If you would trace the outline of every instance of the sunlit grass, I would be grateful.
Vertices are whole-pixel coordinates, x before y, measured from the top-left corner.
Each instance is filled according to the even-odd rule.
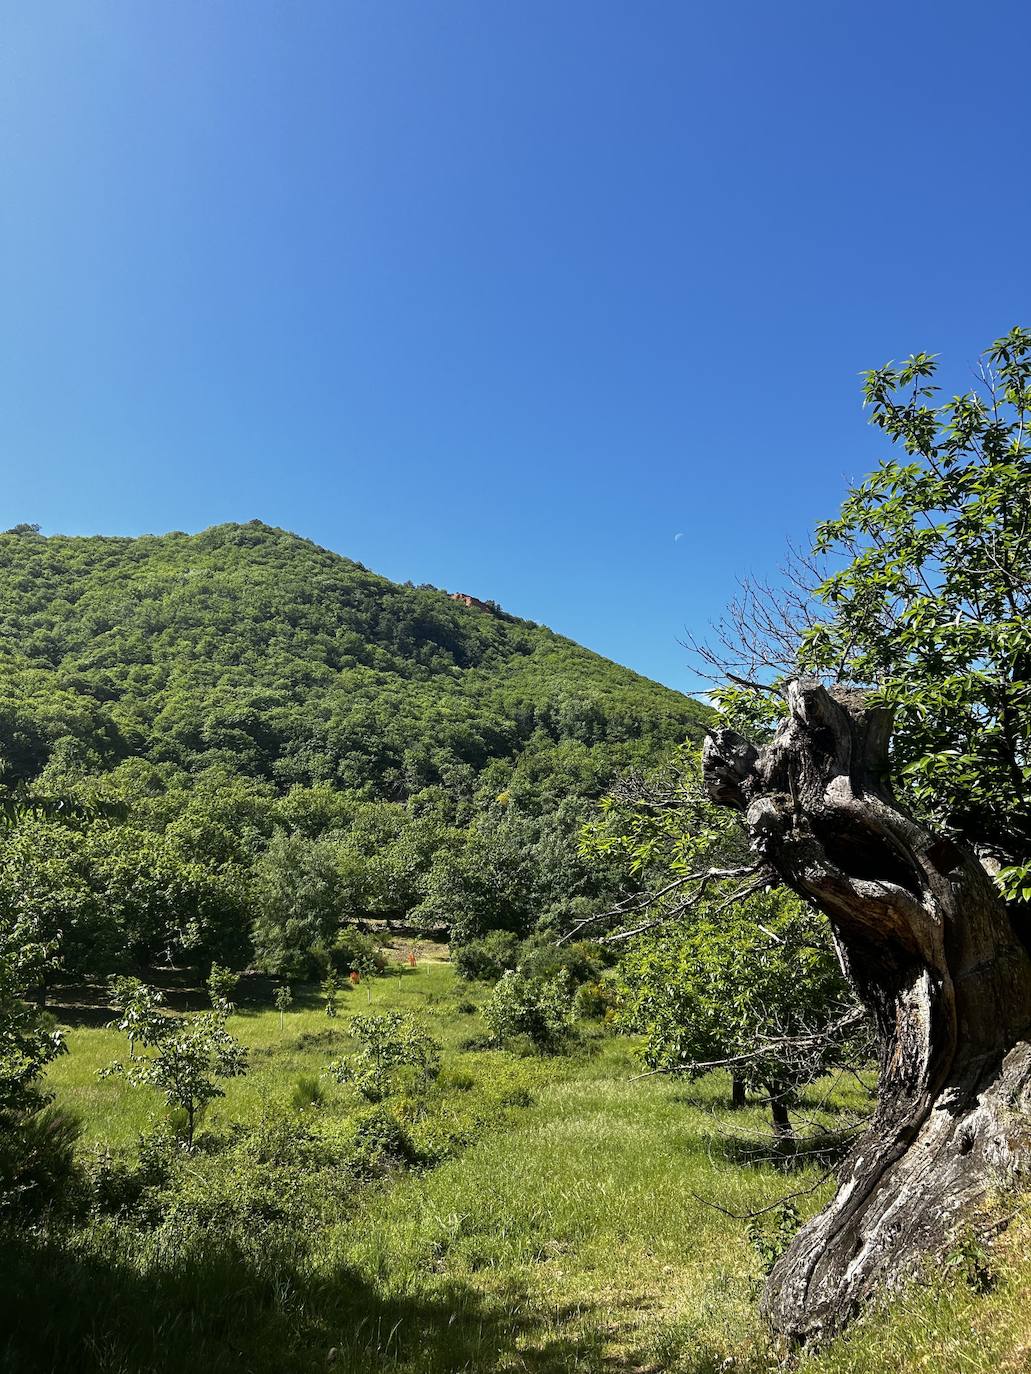
[[[373,980],[342,996],[340,1016],[330,1021],[312,996],[286,1013],[249,1009],[230,1024],[252,1053],[249,1077],[233,1082],[205,1120],[206,1129],[288,1108],[298,1076],[317,1073],[345,1047],[348,1016],[377,1006],[409,1009],[446,1047],[441,1093],[474,1108],[506,1074],[526,1087],[528,1105],[490,1108],[472,1143],[433,1169],[405,1172],[355,1190],[347,1211],[313,1234],[269,1242],[268,1273],[209,1259],[174,1264],[142,1243],[95,1231],[78,1235],[76,1252],[51,1256],[49,1270],[74,1290],[70,1301],[90,1304],[88,1360],[59,1309],[47,1308],[56,1343],[68,1346],[48,1367],[118,1371],[141,1368],[224,1371],[381,1370],[409,1374],[504,1370],[704,1374],[735,1369],[755,1374],[778,1366],[755,1311],[760,1266],[740,1216],[795,1191],[802,1212],[816,1208],[830,1191],[819,1166],[745,1162],[724,1148],[727,1134],[759,1138],[767,1128],[764,1108],[728,1111],[728,1082],[718,1074],[693,1085],[660,1077],[640,1078],[634,1043],[587,1026],[583,1043],[568,1057],[537,1059],[463,1045],[483,1034],[479,1015],[459,1006],[481,1002],[485,991],[457,984],[448,965],[428,962],[398,978]],[[1001,1242],[998,1284],[988,1294],[976,1294],[958,1271],[897,1297],[889,1310],[874,1312],[828,1349],[802,1358],[798,1374],[864,1374],[931,1369],[981,1372],[1031,1369],[1031,1328],[1022,1294],[1031,1270],[1031,1230],[1018,1222]],[[124,1051],[124,1040],[111,1030],[75,1030],[51,1078],[60,1100],[82,1113],[88,1139],[129,1145],[161,1108],[155,1094],[96,1078],[96,1069]],[[328,1084],[326,1113],[342,1116],[361,1109],[351,1089]],[[842,1083],[823,1106],[828,1125],[839,1107],[862,1105],[859,1085]],[[168,1339],[157,1340],[137,1311],[140,1304]],[[116,1324],[106,1347],[95,1333]],[[328,1030],[340,1036],[334,1045],[318,1041]]]
[[[453,971],[440,961],[425,961],[414,970],[404,969],[400,974],[366,979],[356,988],[347,983],[338,997],[338,1017],[329,1019],[314,988],[301,989],[283,1018],[272,1008],[241,1007],[228,1021],[229,1031],[250,1050],[247,1076],[224,1082],[225,1096],[211,1104],[203,1120],[208,1129],[253,1119],[263,1110],[286,1110],[298,1076],[322,1073],[330,1061],[348,1049],[347,1025],[352,1016],[390,1007],[414,1013],[453,1057],[461,1041],[480,1028],[477,1017],[457,1013]],[[78,1114],[87,1140],[118,1146],[130,1145],[163,1115],[162,1099],[155,1090],[129,1087],[119,1078],[99,1079],[98,1070],[128,1054],[126,1038],[114,1029],[68,1028],[67,1051],[49,1068],[49,1081],[63,1103]],[[353,1107],[354,1094],[346,1090],[328,1091],[329,1107]]]

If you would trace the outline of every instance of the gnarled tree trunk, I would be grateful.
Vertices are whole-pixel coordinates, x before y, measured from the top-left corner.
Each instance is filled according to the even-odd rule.
[[[927,829],[898,806],[888,782],[889,713],[868,706],[862,693],[802,682],[789,686],[789,715],[761,752],[731,731],[718,731],[706,741],[703,770],[711,799],[744,811],[753,849],[787,885],[827,914],[846,974],[876,1021],[880,1042],[879,1100],[874,1120],[843,1166],[838,1190],[829,1207],[802,1228],[767,1280],[763,1309],[774,1327],[796,1341],[822,1337],[840,1327],[873,1292],[917,1270],[924,1259],[946,1251],[995,1190],[1031,1158],[1031,960],[989,875],[973,853]]]

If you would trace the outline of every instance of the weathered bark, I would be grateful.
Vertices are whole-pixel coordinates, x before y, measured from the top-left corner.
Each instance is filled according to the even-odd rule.
[[[737,1075],[732,1075],[732,1094],[731,1105],[732,1109],[743,1109],[746,1105],[746,1084],[744,1078]]]
[[[878,1104],[873,1123],[844,1164],[834,1201],[801,1230],[766,1282],[764,1310],[774,1327],[796,1341],[819,1338],[839,1328],[873,1292],[916,1271],[924,1260],[948,1249],[965,1226],[976,1223],[993,1191],[1020,1171],[1031,1155],[1031,960],[988,873],[973,853],[915,821],[894,800],[888,778],[889,713],[868,706],[861,693],[798,682],[789,687],[789,715],[762,752],[731,731],[716,732],[705,745],[704,770],[709,797],[744,812],[753,849],[787,885],[827,914],[844,969],[877,1024],[881,1050]]]

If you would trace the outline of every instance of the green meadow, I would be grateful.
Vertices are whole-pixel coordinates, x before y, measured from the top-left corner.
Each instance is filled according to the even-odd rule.
[[[12,1371],[238,1371],[387,1370],[410,1374],[487,1370],[559,1372],[766,1370],[781,1362],[755,1314],[761,1261],[744,1216],[790,1193],[803,1216],[828,1196],[822,1166],[764,1159],[765,1115],[759,1104],[731,1113],[723,1074],[691,1084],[642,1074],[634,1041],[587,1021],[569,1055],[543,1057],[485,1048],[478,1006],[487,989],[459,981],[446,961],[431,958],[397,976],[369,979],[342,994],[339,1016],[329,1019],[313,993],[285,1013],[244,1007],[229,1024],[249,1050],[250,1070],[212,1104],[177,1192],[193,1201],[146,1221],[125,1209],[78,1223],[51,1223],[7,1241],[2,1369]],[[1018,1219],[1000,1242],[1009,1258],[986,1279],[968,1256],[852,1327],[845,1339],[799,1362],[802,1371],[1026,1368],[1021,1275],[1031,1272],[1031,1230]],[[350,1142],[375,1111],[322,1071],[348,1048],[347,1023],[356,1012],[397,1008],[410,1012],[444,1047],[441,1073],[423,1101],[389,1101],[391,1111],[421,1144],[420,1157],[363,1172],[292,1153],[294,1134]],[[93,1171],[135,1157],[140,1136],[159,1127],[164,1113],[156,1091],[97,1077],[97,1070],[126,1049],[114,1030],[71,1028],[68,1052],[49,1071],[58,1104],[73,1109],[83,1126],[78,1149]],[[287,1224],[262,1190],[270,1179],[297,1178],[309,1158],[313,1190]],[[859,1089],[821,1085],[809,1106],[824,1123],[862,1100]],[[227,1176],[221,1151],[236,1138],[248,1163]]]

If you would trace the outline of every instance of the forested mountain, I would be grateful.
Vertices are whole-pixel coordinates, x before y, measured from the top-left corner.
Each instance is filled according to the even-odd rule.
[[[452,777],[463,765],[479,771],[494,759],[512,759],[538,729],[552,740],[618,746],[611,758],[633,756],[634,745],[667,742],[697,731],[703,713],[698,704],[599,657],[541,627],[494,610],[469,607],[434,588],[401,586],[291,534],[256,523],[215,527],[193,537],[180,533],[135,539],[42,537],[32,532],[0,536],[0,641],[3,647],[2,730],[10,775],[25,779],[40,771],[58,740],[73,738],[99,768],[136,755],[198,771],[215,764],[283,786],[324,782],[396,799]]]
[[[705,708],[498,607],[429,587],[400,586],[305,540],[257,521],[152,538],[44,537],[25,525],[0,537],[0,755],[5,789],[33,801],[7,839],[3,871],[11,900],[35,885],[62,936],[67,963],[89,966],[188,950],[301,968],[310,946],[331,941],[342,920],[373,914],[422,914],[470,933],[497,924],[525,930],[562,905],[600,899],[606,881],[576,856],[576,834],[590,804],[622,769],[652,763],[669,745],[700,734]],[[41,849],[62,874],[38,872]],[[54,812],[57,797],[78,805]],[[49,826],[46,838],[25,831]]]

